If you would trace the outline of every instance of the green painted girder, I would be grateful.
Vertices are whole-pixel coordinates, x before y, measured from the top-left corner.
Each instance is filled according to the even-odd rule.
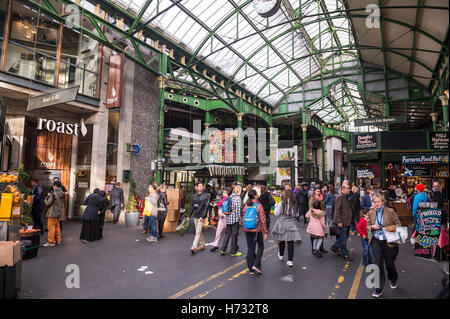
[[[189,105],[195,107],[204,111],[210,111],[218,109],[228,110],[234,114],[238,113],[236,109],[232,108],[222,100],[214,99],[204,99],[181,95],[180,94],[168,92],[166,91],[164,94],[165,99],[177,102],[182,104]],[[252,105],[246,102],[241,99],[242,107],[239,111],[242,111],[243,113],[256,116],[270,125],[272,120],[270,114],[264,112],[256,108]]]

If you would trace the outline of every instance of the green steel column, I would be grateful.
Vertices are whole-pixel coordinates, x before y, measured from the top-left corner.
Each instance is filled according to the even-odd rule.
[[[390,107],[389,102],[385,102],[385,116],[388,117],[390,116]],[[386,126],[386,131],[389,131],[390,130],[390,126],[388,123]]]
[[[269,173],[269,177],[268,184],[269,187],[273,187],[273,183],[274,175],[273,173]],[[273,129],[274,129],[273,127],[269,127],[269,146],[270,146],[270,142],[272,139]],[[269,147],[269,156],[271,161],[273,157],[274,156],[273,152],[273,148],[272,147]],[[276,157],[276,154],[275,155]]]
[[[302,139],[303,157],[303,176],[305,182],[307,179],[307,129],[308,125],[307,124],[303,124],[301,125],[302,129]]]
[[[164,119],[165,111],[164,113],[165,100],[164,95],[167,78],[166,76],[167,70],[167,61],[168,57],[165,53],[161,53],[159,61],[159,73],[162,74],[158,77],[159,91],[159,128],[158,145],[157,158],[163,158],[164,146]],[[156,180],[160,185],[162,181],[162,170],[158,169],[156,171]]]
[[[327,138],[323,137],[322,142],[322,178],[324,183],[328,182],[327,181],[326,172],[326,139]]]
[[[447,131],[448,129],[448,125],[447,125],[449,120],[448,105],[448,97],[445,93],[444,95],[439,96],[439,100],[440,99],[442,103],[443,113],[444,129],[442,130]]]
[[[238,130],[237,151],[237,162],[243,164],[244,162],[244,139],[242,127],[242,121],[244,114],[245,113],[239,113],[237,114],[238,122]],[[243,175],[239,174],[238,176],[237,174],[237,181],[242,183],[244,182]]]

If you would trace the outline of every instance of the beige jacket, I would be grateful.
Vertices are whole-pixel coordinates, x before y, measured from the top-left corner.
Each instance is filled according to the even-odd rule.
[[[384,206],[383,215],[383,228],[387,231],[395,231],[397,226],[398,227],[402,226],[400,221],[394,209]],[[374,209],[369,211],[368,216],[369,214],[369,220],[367,224],[367,229],[371,231],[371,235],[369,239],[369,244],[370,244],[374,235],[374,230],[370,229],[372,225],[376,225],[376,212]],[[392,248],[397,246],[399,245],[395,244],[388,243],[388,246]]]

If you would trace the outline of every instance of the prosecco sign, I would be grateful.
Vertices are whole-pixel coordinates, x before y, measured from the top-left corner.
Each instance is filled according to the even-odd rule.
[[[28,111],[32,110],[46,107],[52,105],[69,102],[71,101],[75,101],[79,90],[79,85],[66,89],[56,91],[49,93],[42,94],[37,96],[30,96],[28,103],[27,110]]]

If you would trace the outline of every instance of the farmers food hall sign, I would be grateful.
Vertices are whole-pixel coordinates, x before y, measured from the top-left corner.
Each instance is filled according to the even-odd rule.
[[[402,164],[430,164],[443,163],[448,164],[449,156],[447,155],[424,155],[420,156],[412,155],[408,155],[406,156],[402,156]]]

